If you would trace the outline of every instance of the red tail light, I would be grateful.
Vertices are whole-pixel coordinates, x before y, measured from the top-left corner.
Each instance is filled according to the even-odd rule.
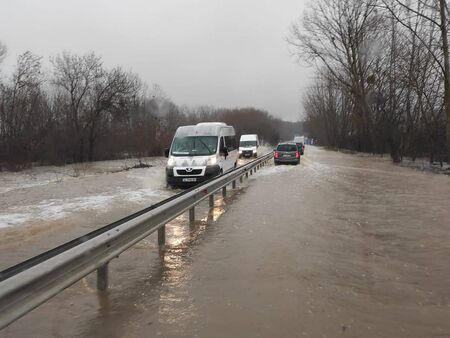
[[[298,151],[297,150],[295,157],[296,155],[296,159],[300,158],[300,155]]]
[[[279,153],[276,151],[275,150],[274,156],[275,158],[279,158]]]

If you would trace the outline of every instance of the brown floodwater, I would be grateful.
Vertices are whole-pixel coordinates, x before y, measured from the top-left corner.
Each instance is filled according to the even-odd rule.
[[[168,225],[167,244],[163,250],[158,249],[155,236],[150,236],[111,262],[110,287],[107,292],[96,292],[94,274],[90,275],[0,332],[1,337],[262,337],[450,337],[450,266],[450,177],[432,174],[395,166],[386,158],[344,154],[309,146],[299,166],[266,166],[226,198],[216,197],[216,207],[211,210],[203,203],[196,212],[198,220],[190,224],[184,214]]]

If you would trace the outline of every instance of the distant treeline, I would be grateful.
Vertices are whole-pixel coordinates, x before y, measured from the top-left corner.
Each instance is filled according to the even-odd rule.
[[[313,2],[299,22],[292,25],[288,40],[294,54],[304,60],[313,62],[316,66],[316,80],[304,97],[306,116],[305,128],[320,144],[366,152],[390,153],[394,161],[401,161],[404,156],[415,158],[419,156],[428,156],[431,162],[449,160],[450,145],[450,71],[448,37],[450,12],[446,1],[426,0],[318,0]]]
[[[80,55],[65,53],[58,55],[51,60],[52,69],[47,74],[43,70],[41,58],[30,52],[26,52],[18,57],[16,67],[11,77],[0,81],[0,169],[19,170],[28,167],[33,163],[42,164],[62,164],[98,160],[161,155],[164,148],[169,146],[177,126],[206,121],[222,121],[234,126],[238,134],[245,133],[258,133],[263,140],[272,144],[282,139],[291,139],[295,133],[301,132],[301,123],[286,122],[272,116],[264,111],[253,108],[219,109],[205,106],[197,108],[179,107],[164,95],[155,85],[150,91],[137,75],[118,67],[108,69],[103,64],[101,58],[94,54]],[[7,49],[0,44],[0,62]]]

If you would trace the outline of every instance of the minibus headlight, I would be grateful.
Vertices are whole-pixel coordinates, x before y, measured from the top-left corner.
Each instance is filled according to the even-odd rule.
[[[217,163],[217,159],[216,157],[212,157],[208,159],[207,164],[208,165],[216,165]]]
[[[174,166],[175,162],[175,159],[172,157],[171,157],[168,159],[167,166]]]

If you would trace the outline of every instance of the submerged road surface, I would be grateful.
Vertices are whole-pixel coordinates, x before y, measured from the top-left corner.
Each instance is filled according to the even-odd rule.
[[[308,147],[300,166],[267,166],[252,177],[249,182],[223,200],[217,196],[215,210],[209,211],[204,205],[196,213],[199,220],[189,225],[184,215],[168,226],[168,243],[165,250],[158,251],[153,235],[111,263],[111,288],[106,292],[99,293],[94,289],[95,279],[89,276],[1,332],[0,337],[357,337],[450,337],[450,178],[398,167],[391,164],[389,160],[366,156],[355,156]]]

